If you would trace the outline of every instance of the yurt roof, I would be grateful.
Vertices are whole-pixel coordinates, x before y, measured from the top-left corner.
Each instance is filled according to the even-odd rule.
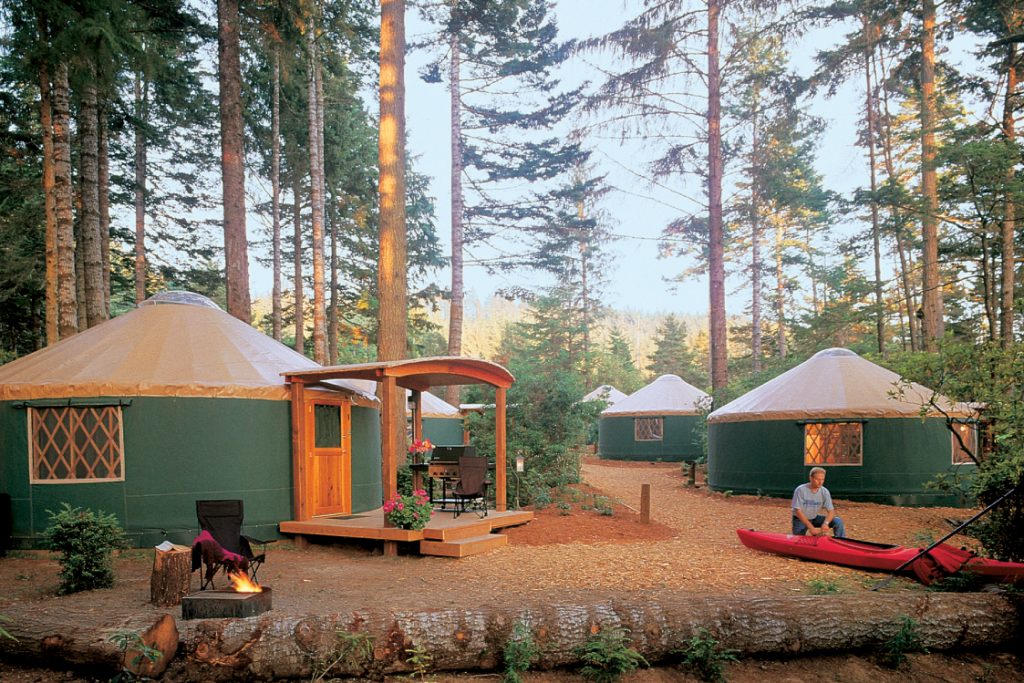
[[[609,404],[609,406],[614,405],[627,397],[627,395],[611,385],[605,384],[598,387],[583,397],[582,401],[585,402],[602,400]]]
[[[867,360],[845,348],[831,348],[819,352],[806,361],[711,413],[708,418],[709,423],[790,419],[899,418],[921,417],[922,405],[927,405],[933,397],[947,414],[962,416],[970,414],[965,405],[957,404],[918,384],[901,382],[898,374]],[[927,414],[935,416],[942,414],[933,408]]]
[[[319,368],[318,364],[221,310],[216,304],[202,296],[189,293],[171,292],[154,296],[134,310],[0,367],[0,400],[109,396],[161,396],[287,399],[291,396],[281,373],[290,370]],[[376,403],[374,382],[348,380],[332,382],[333,386],[354,395],[363,404]]]
[[[421,393],[422,410],[422,417],[436,419],[462,419],[462,415],[458,409],[430,392],[426,391]],[[407,391],[407,397],[412,393]]]
[[[654,415],[694,415],[699,413],[701,402],[709,398],[708,394],[686,382],[676,375],[667,374],[659,377],[649,384],[603,411],[601,417],[616,417]]]

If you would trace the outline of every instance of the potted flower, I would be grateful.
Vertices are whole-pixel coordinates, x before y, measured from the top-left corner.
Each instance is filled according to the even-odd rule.
[[[386,520],[396,528],[410,530],[422,530],[429,521],[433,511],[428,495],[425,490],[416,490],[410,495],[397,495],[385,502],[383,509]]]
[[[415,439],[409,447],[408,451],[412,458],[413,463],[417,464],[429,458],[429,454],[433,451],[434,446],[429,439]]]

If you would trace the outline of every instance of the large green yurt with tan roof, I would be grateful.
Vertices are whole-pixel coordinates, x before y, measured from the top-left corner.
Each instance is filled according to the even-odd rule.
[[[810,359],[711,413],[708,418],[708,485],[715,490],[789,497],[796,486],[807,481],[809,467],[822,466],[827,470],[826,486],[835,497],[903,505],[953,505],[961,503],[959,495],[930,489],[926,485],[940,474],[970,475],[975,467],[952,430],[977,454],[976,426],[970,411],[918,384],[901,382],[899,375],[841,347],[820,351]]]
[[[196,499],[242,499],[245,513],[245,532],[261,538],[274,537],[278,522],[293,519],[292,394],[280,373],[320,366],[231,316],[203,296],[172,292],[154,296],[132,311],[0,367],[0,492],[11,496],[14,545],[35,546],[49,521],[48,510],[57,511],[63,503],[115,513],[136,546],[147,546],[165,539],[188,544],[197,532]],[[314,507],[358,512],[379,507],[382,497],[379,412],[373,382],[339,381],[307,393],[313,396],[302,409],[316,445],[308,456],[317,458],[324,485],[305,488],[329,492],[338,499],[315,501]]]
[[[599,421],[598,453],[601,458],[619,460],[692,461],[703,455],[700,439],[703,404],[710,399],[708,395],[675,375],[666,374],[603,411]]]

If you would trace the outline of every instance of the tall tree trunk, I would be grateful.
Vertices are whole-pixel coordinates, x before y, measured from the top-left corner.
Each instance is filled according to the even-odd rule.
[[[722,191],[723,169],[721,134],[719,50],[719,24],[720,0],[708,0],[708,109],[707,114],[708,126],[709,268],[709,312],[711,371],[712,387],[717,390],[722,388],[728,383],[726,310],[725,303],[724,243],[722,207]]]
[[[762,353],[761,291],[762,285],[761,281],[762,269],[760,248],[761,236],[760,214],[761,210],[758,188],[758,174],[756,170],[752,173],[751,192],[751,318],[752,329],[751,344],[752,366],[753,373],[760,372],[762,368]],[[759,157],[759,107],[755,105],[752,120],[752,139],[751,146],[752,158],[756,164]]]
[[[308,22],[306,37],[308,64],[308,135],[310,178],[310,191],[312,214],[313,314],[313,342],[314,359],[317,363],[326,364],[327,360],[326,345],[326,318],[325,297],[324,248],[323,209],[319,134],[318,129],[318,102],[316,82],[316,66],[318,59],[317,54],[315,18],[311,16]]]
[[[135,303],[139,304],[146,299],[146,277],[147,273],[145,212],[146,208],[147,158],[147,143],[145,129],[148,119],[148,83],[142,74],[136,73],[134,87],[136,121],[134,135],[135,152],[134,156],[135,162],[134,206],[135,212],[135,243],[134,254],[135,284]]]
[[[922,0],[921,71],[921,178],[922,210],[921,214],[922,238],[924,334],[925,351],[937,351],[937,341],[944,335],[944,318],[938,259],[938,206],[935,161],[936,154],[935,131],[936,126],[935,75],[935,26],[936,20],[934,0]]]
[[[99,165],[98,159],[99,137],[97,93],[95,82],[90,80],[83,88],[78,120],[81,205],[80,220],[83,273],[85,312],[86,316],[85,327],[90,328],[105,320],[104,311],[102,260],[102,246],[100,234]]]
[[[57,288],[59,337],[64,339],[78,333],[77,280],[75,264],[75,233],[73,213],[73,189],[71,160],[69,87],[67,63],[60,63],[55,66],[52,95],[53,111],[54,204],[57,250]]]
[[[988,331],[986,336],[990,342],[996,341],[999,337],[997,314],[998,308],[995,284],[996,262],[996,256],[992,252],[987,225],[982,225],[980,240],[981,253],[979,258],[982,281],[984,308]]]
[[[405,50],[404,0],[381,0],[379,97],[380,101],[379,146],[379,223],[378,289],[379,305],[377,340],[379,360],[395,360],[407,357],[407,314],[405,176],[404,56]],[[390,420],[394,430],[382,435],[385,457],[382,474],[383,491],[386,497],[397,491],[395,461],[405,441],[405,392],[394,391],[394,404],[381,409],[403,418]]]
[[[56,207],[54,193],[55,182],[54,155],[53,122],[49,65],[46,59],[41,59],[39,67],[40,91],[40,122],[42,134],[43,156],[43,182],[45,225],[45,269],[46,275],[45,298],[45,316],[46,344],[50,345],[59,341],[59,314],[58,291]],[[48,41],[48,33],[44,17],[39,16],[39,31],[44,40]]]
[[[218,68],[220,95],[220,124],[221,136],[226,288],[228,312],[247,324],[251,324],[251,305],[249,283],[245,205],[244,168],[244,128],[241,96],[240,25],[238,0],[218,0]]]
[[[910,277],[910,265],[907,255],[908,249],[905,244],[903,233],[903,216],[900,207],[894,204],[889,209],[894,225],[893,236],[896,246],[900,263],[899,273],[905,310],[911,351],[921,350],[919,321],[916,315],[918,309]],[[885,125],[881,135],[883,159],[889,183],[898,183],[893,157],[893,150],[891,118],[889,106],[888,88],[883,85],[880,90]],[[884,57],[879,44],[879,56],[876,62],[883,63]],[[875,73],[875,83],[883,83],[884,79]]]
[[[581,287],[582,323],[583,331],[583,355],[585,390],[589,393],[593,388],[593,374],[591,370],[590,346],[591,340],[591,313],[590,309],[591,303],[588,284],[589,264],[589,246],[585,235],[581,232],[579,240]],[[578,204],[578,216],[582,223],[586,216],[586,208],[585,203],[582,198]]]
[[[102,314],[101,321],[109,319],[110,315],[110,278],[111,274],[110,261],[110,237],[109,182],[110,177],[109,162],[108,128],[106,108],[103,102],[99,100],[97,110],[98,146],[97,162],[98,176],[99,240],[101,260],[101,274]]]
[[[785,278],[783,253],[784,249],[785,231],[782,221],[776,219],[775,242],[776,308],[778,354],[780,358],[786,358],[788,353],[785,326]]]
[[[869,22],[868,17],[866,13],[862,17],[863,36],[865,43],[864,65],[865,73],[865,110],[867,126],[867,139],[871,196],[870,202],[875,280],[874,284],[875,294],[875,308],[877,349],[880,356],[885,354],[884,317],[884,308],[882,286],[880,223],[877,193],[876,144],[876,113],[872,75],[874,28]]]
[[[304,324],[304,301],[303,262],[302,256],[303,250],[301,204],[301,177],[295,164],[292,171],[292,189],[294,201],[293,205],[294,249],[294,300],[295,330],[294,349],[300,353],[305,353]]]
[[[999,335],[1001,346],[1005,349],[1010,347],[1014,340],[1015,247],[1015,203],[1012,194],[1008,189],[1003,203],[1004,213],[1001,229],[1001,248],[1002,256],[1000,310],[1000,331]],[[1019,75],[1016,44],[1012,43],[1008,46],[1007,63],[1007,81],[1002,113],[1002,130],[1006,144],[1012,149],[1015,145],[1015,101]],[[1007,189],[1013,186],[1016,170],[1015,165],[1007,169],[1005,178]],[[1014,14],[1006,23],[1013,33],[1019,29],[1019,22]]]
[[[273,272],[272,295],[272,337],[279,342],[282,338],[282,304],[281,237],[280,184],[280,160],[281,156],[280,137],[280,44],[275,44],[272,54],[272,92],[271,125],[272,146],[271,155],[272,213],[272,268]]]
[[[464,315],[464,202],[462,184],[463,163],[461,121],[461,89],[460,44],[458,36],[453,35],[450,40],[450,90],[451,202],[451,295],[449,315],[448,356],[461,356]],[[446,388],[445,398],[448,403],[458,406],[460,402],[460,386],[452,385]],[[456,4],[453,0],[451,9],[454,13]]]
[[[328,364],[334,366],[338,361],[338,252],[337,247],[338,231],[337,227],[338,221],[337,212],[330,208],[325,213],[328,219],[331,244],[329,265],[330,275],[330,293],[327,320],[327,336]]]

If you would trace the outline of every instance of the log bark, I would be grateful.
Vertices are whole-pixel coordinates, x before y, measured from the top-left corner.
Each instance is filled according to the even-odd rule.
[[[68,67],[66,63],[58,63],[55,67],[52,92],[54,193],[54,203],[57,255],[57,288],[59,337],[64,339],[78,333],[77,286],[73,210],[73,192],[70,139],[70,91],[68,79]]]
[[[180,604],[183,597],[190,592],[190,582],[192,573],[191,560],[191,549],[185,546],[174,545],[170,550],[164,551],[158,548],[155,552],[154,562],[151,578],[151,602],[155,605],[162,607],[170,607]]]
[[[273,610],[257,618],[182,622],[178,659],[172,663],[173,680],[207,681],[309,678],[316,666],[336,657],[342,642],[338,631],[367,635],[373,642],[373,658],[343,658],[331,675],[378,675],[413,671],[406,650],[419,647],[431,654],[433,670],[488,670],[500,667],[502,650],[517,620],[527,625],[542,652],[535,668],[576,665],[575,650],[599,629],[622,626],[630,631],[633,646],[652,663],[672,656],[702,627],[711,631],[724,647],[738,650],[741,656],[778,656],[876,650],[900,630],[904,615],[915,619],[922,644],[931,651],[1014,647],[1024,618],[1024,600],[1010,594],[895,593],[819,596],[733,598],[684,596],[654,600],[630,597],[583,604],[552,604],[421,611],[356,610],[348,614],[295,615]],[[105,638],[118,629],[144,630],[152,625],[157,611],[107,616],[108,624],[96,626],[93,610],[44,609],[28,604],[7,606],[8,629],[19,641],[0,640],[0,653],[76,665],[115,664],[120,656]]]

